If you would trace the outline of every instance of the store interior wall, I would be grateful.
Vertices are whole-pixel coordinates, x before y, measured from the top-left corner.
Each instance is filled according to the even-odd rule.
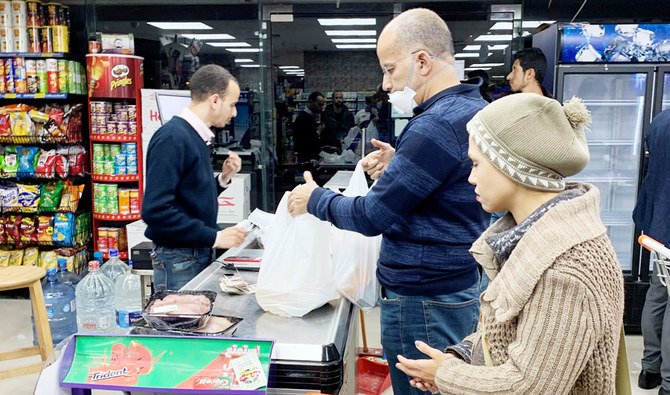
[[[374,91],[381,82],[382,76],[378,60],[375,51],[304,51],[304,63],[305,77],[304,82],[306,91],[332,91],[336,89],[344,91]]]

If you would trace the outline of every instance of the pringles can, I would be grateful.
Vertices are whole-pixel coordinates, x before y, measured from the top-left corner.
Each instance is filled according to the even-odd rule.
[[[25,27],[27,23],[27,5],[25,1],[21,0],[11,0],[12,24],[14,26],[21,26]]]
[[[41,44],[41,38],[40,40],[41,31],[39,27],[27,27],[28,48],[28,52],[37,53],[41,52],[42,49]]]
[[[53,45],[52,31],[52,27],[48,26],[40,27],[42,53],[43,52],[48,53],[54,52]]]
[[[14,50],[17,52],[28,52],[28,35],[27,30],[25,25],[20,26],[16,25],[13,25],[12,32],[12,37],[14,44]]]
[[[40,27],[42,23],[41,18],[41,9],[42,5],[40,1],[28,0],[27,3],[27,26],[32,27]]]
[[[0,1],[0,27],[12,27],[12,9],[10,1]]]
[[[68,93],[68,61],[60,59],[57,61],[58,79],[58,87],[60,93]]]
[[[67,26],[62,25],[52,26],[53,44],[54,52],[69,52],[69,31]]]
[[[59,93],[58,68],[58,64],[57,59],[50,59],[46,59],[47,88],[47,93]]]
[[[38,89],[39,93],[48,93],[48,84],[46,68],[46,60],[40,59],[36,61],[36,73],[38,81]]]

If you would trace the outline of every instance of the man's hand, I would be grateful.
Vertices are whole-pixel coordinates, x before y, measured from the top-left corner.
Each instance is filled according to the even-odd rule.
[[[395,364],[397,368],[412,378],[413,385],[421,389],[419,385],[431,391],[435,388],[435,378],[437,370],[441,364],[448,356],[439,350],[430,347],[422,341],[416,341],[415,344],[418,350],[426,355],[431,359],[410,360],[398,354],[399,363]]]
[[[362,160],[362,166],[364,171],[374,180],[379,178],[387,168],[395,153],[395,149],[389,144],[372,138],[371,144],[379,149],[365,156]]]
[[[293,189],[288,198],[288,212],[294,217],[303,214],[307,212],[307,205],[312,193],[318,186],[309,171],[305,171],[304,174],[305,184],[299,185]]]
[[[224,185],[228,184],[233,177],[241,170],[241,159],[239,155],[233,151],[229,151],[229,155],[227,159],[223,162],[221,177],[221,181]]]
[[[224,229],[217,232],[215,243],[213,247],[221,249],[227,249],[239,246],[243,242],[246,237],[247,232],[243,229],[239,227],[230,227],[225,229]]]

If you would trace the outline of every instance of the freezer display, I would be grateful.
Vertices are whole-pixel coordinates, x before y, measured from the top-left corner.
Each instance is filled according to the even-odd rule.
[[[631,270],[634,229],[631,216],[636,200],[643,136],[645,101],[645,92],[647,81],[647,73],[609,73],[597,74],[576,72],[564,74],[563,97],[566,102],[573,96],[581,97],[592,115],[592,125],[586,135],[591,157],[589,164],[582,172],[570,179],[578,181],[592,183],[599,189],[601,196],[601,215],[620,262],[623,271]]]
[[[662,106],[662,110],[664,110],[670,108],[670,72],[665,72],[663,75],[663,81]]]

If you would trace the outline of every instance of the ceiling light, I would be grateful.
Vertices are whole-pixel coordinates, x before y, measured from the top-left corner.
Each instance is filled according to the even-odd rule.
[[[253,64],[244,64],[240,65],[240,67],[247,68],[259,68],[260,66],[261,65]]]
[[[505,49],[510,45],[506,44],[500,44],[498,45],[488,45],[488,50],[503,50]],[[481,49],[481,45],[468,45],[462,49],[465,51],[478,51]]]
[[[211,46],[218,47],[251,47],[251,45],[245,42],[206,42],[206,44]]]
[[[533,29],[538,27],[543,24],[551,24],[556,22],[554,21],[522,21],[522,27],[526,29]],[[512,22],[496,22],[489,30],[512,30],[513,24]]]
[[[284,73],[290,75],[295,75],[300,74],[304,75],[304,71],[288,71]]]
[[[227,34],[182,34],[181,36],[186,37],[184,38],[203,40],[225,40],[234,39],[236,38],[231,35]]]
[[[453,56],[456,58],[478,58],[480,54],[476,53],[458,53]],[[486,56],[490,56],[493,54],[491,53],[490,53]]]
[[[376,30],[326,30],[325,33],[329,36],[375,36],[376,34]]]
[[[484,68],[478,67],[470,67],[462,69],[465,71],[482,70],[487,71],[491,69],[490,67],[486,68],[485,66]]]
[[[333,37],[332,42],[336,44],[353,43],[376,43],[376,39],[374,38],[334,38]]]
[[[226,48],[226,50],[230,52],[249,53],[256,53],[260,52],[260,49],[258,48]]]
[[[343,44],[341,45],[336,45],[336,48],[341,49],[374,49],[376,48],[376,44]]]
[[[503,63],[480,63],[478,64],[471,64],[470,67],[495,67],[502,66],[505,64]]]
[[[300,67],[298,66],[279,66],[280,69],[300,69]]]
[[[284,23],[288,22],[292,22],[294,21],[293,14],[290,14],[284,13],[282,14],[271,14],[270,17],[270,21],[273,22]]]
[[[147,22],[147,24],[151,25],[160,29],[167,30],[209,30],[213,29],[213,28],[201,22]]]
[[[322,26],[344,26],[365,25],[369,25],[373,26],[376,25],[376,18],[319,18],[318,21]]]
[[[481,35],[476,38],[475,37],[475,41],[511,41],[512,39],[512,35],[510,34],[504,34],[500,35],[492,34],[489,34],[485,35]]]
[[[234,59],[235,63],[250,63],[254,62],[254,60],[247,58],[243,58],[241,59]]]

